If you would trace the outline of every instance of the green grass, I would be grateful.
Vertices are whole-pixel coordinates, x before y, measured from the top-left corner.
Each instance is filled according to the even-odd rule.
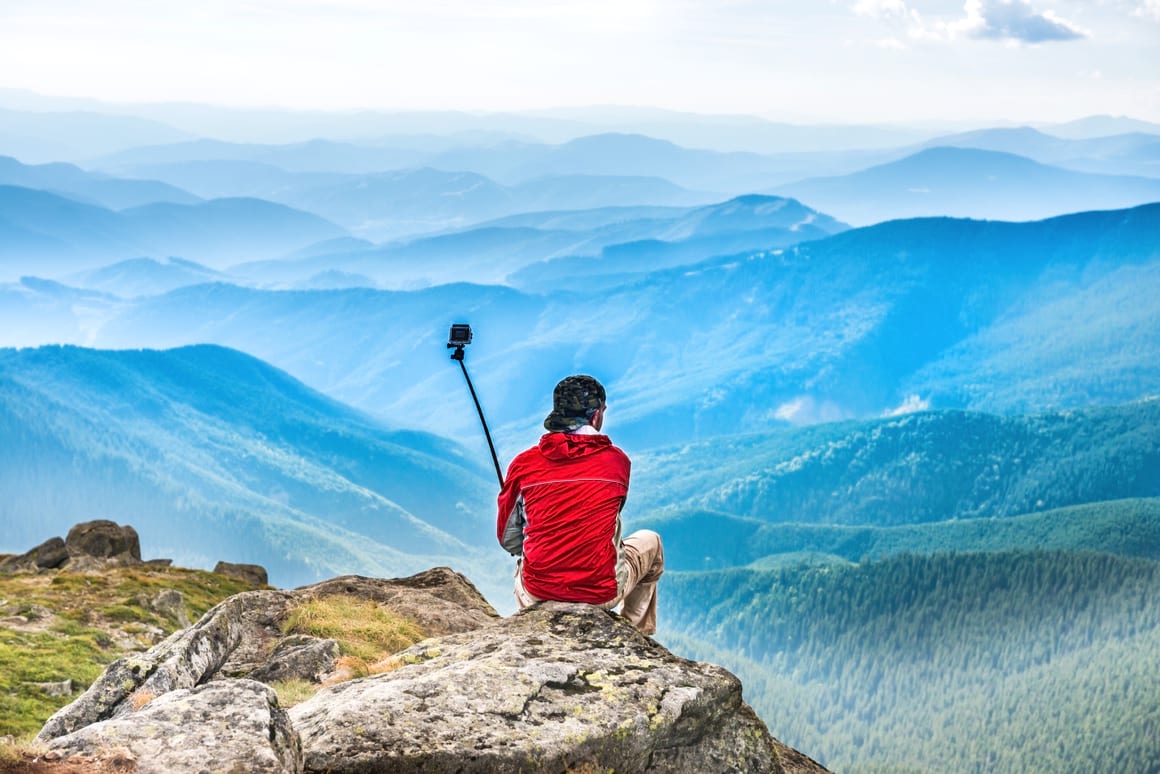
[[[242,581],[202,571],[177,568],[111,567],[100,574],[60,573],[56,575],[0,575],[0,606],[6,616],[28,616],[38,606],[48,609],[53,616],[31,620],[27,626],[0,625],[0,736],[28,737],[37,732],[52,713],[69,702],[99,676],[107,665],[127,652],[116,645],[113,633],[125,634],[117,640],[134,644],[132,650],[143,651],[152,644],[145,634],[156,626],[166,635],[178,629],[178,621],[145,609],[137,599],[152,597],[162,590],[176,589],[184,595],[190,620],[195,620],[221,599],[252,588]],[[49,696],[30,684],[61,681],[73,680],[74,696]]]

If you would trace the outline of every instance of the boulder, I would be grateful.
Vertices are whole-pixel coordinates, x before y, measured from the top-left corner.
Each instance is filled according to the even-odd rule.
[[[0,560],[0,571],[10,572],[21,571],[35,571],[58,568],[70,559],[65,541],[58,537],[53,537],[23,554],[19,555],[10,555]]]
[[[303,744],[306,772],[404,771],[490,773],[591,771],[642,772],[783,772],[778,745],[741,697],[741,682],[724,668],[679,658],[616,615],[590,605],[543,602],[488,628],[425,641],[396,655],[401,667],[392,672],[330,686],[288,712]]]
[[[294,635],[286,637],[279,641],[265,663],[249,673],[248,678],[266,683],[283,680],[296,679],[319,683],[333,670],[340,654],[339,643],[333,639],[322,639],[304,635]]]
[[[296,773],[302,771],[302,753],[299,739],[272,689],[258,682],[247,680],[214,681],[192,689],[173,691],[153,699],[131,714],[93,724],[51,741],[49,747],[63,755],[95,755],[114,746],[126,748],[136,760],[138,774],[164,774],[199,771]]]
[[[260,565],[252,564],[238,564],[220,561],[215,566],[213,572],[240,580],[256,587],[268,585],[268,574],[266,569]]]
[[[64,543],[71,557],[92,557],[97,559],[112,560],[124,564],[140,563],[141,557],[139,538],[135,529],[128,525],[120,526],[110,520],[95,520],[78,524],[71,528]]]
[[[175,589],[164,589],[152,595],[143,594],[136,597],[136,601],[143,607],[171,619],[181,627],[187,628],[192,625],[188,617],[184,593]]]

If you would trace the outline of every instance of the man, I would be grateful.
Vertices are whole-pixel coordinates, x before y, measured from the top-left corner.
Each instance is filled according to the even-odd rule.
[[[656,584],[663,571],[663,550],[659,534],[643,529],[621,541],[620,513],[628,493],[630,459],[601,432],[606,409],[605,390],[595,378],[583,374],[565,378],[554,388],[553,409],[543,423],[548,431],[536,445],[513,459],[498,501],[497,537],[504,548],[521,559],[516,569],[515,594],[520,610],[539,601],[551,600],[590,603],[609,609],[621,604],[621,613],[646,635],[656,633]]]

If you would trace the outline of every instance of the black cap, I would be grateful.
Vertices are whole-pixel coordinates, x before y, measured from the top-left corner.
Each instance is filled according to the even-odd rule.
[[[595,378],[587,375],[574,375],[564,379],[556,385],[553,397],[553,410],[544,421],[544,427],[551,432],[571,432],[590,422],[594,414],[605,405],[606,395],[604,388]]]

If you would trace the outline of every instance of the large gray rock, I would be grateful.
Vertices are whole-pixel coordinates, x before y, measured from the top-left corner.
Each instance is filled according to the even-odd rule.
[[[128,525],[120,526],[110,520],[96,520],[77,524],[70,529],[65,542],[69,555],[73,557],[90,557],[107,560],[112,560],[126,564],[139,563],[141,559],[139,538],[135,529]]]
[[[328,687],[289,712],[302,738],[307,772],[455,772],[484,774],[614,770],[619,774],[638,772],[782,772],[777,744],[742,698],[740,681],[722,668],[677,657],[619,617],[590,605],[544,602],[492,626],[468,633],[427,640],[397,655],[402,667],[395,671]]]
[[[302,771],[302,754],[300,742],[271,688],[248,679],[215,682],[188,690],[176,690],[154,699],[133,713],[90,725],[75,732],[51,741],[50,747],[65,755],[91,755],[113,747],[126,747],[136,759],[138,774],[171,774],[175,772],[247,772],[296,773]]]
[[[340,654],[339,643],[333,639],[323,639],[302,635],[293,635],[280,640],[264,664],[249,673],[249,678],[267,683],[277,681],[295,679],[319,683],[333,670]]]
[[[134,709],[130,696],[139,691],[156,697],[177,689],[189,689],[207,681],[215,675],[241,645],[246,634],[265,625],[276,627],[275,617],[286,608],[290,593],[277,591],[253,591],[233,596],[215,606],[193,626],[176,632],[144,653],[117,660],[77,699],[51,716],[37,736],[38,741],[46,741],[73,732],[92,724],[132,713]]]
[[[268,586],[268,572],[262,565],[232,563],[219,561],[212,572],[243,581],[255,587]]]
[[[66,562],[70,557],[64,540],[59,537],[53,537],[21,555],[13,555],[0,559],[0,571],[10,572],[21,571],[36,571],[57,568]]]
[[[432,626],[422,626],[427,635],[471,629],[499,619],[495,612],[465,577],[446,568],[436,568],[409,578],[387,580],[346,576],[292,591],[256,590],[234,595],[215,606],[191,627],[180,630],[146,652],[115,661],[80,697],[51,716],[36,738],[44,742],[98,722],[133,712],[132,695],[139,690],[156,696],[174,690],[191,688],[214,679],[248,677],[256,673],[266,679],[285,679],[269,661],[284,637],[280,626],[290,608],[314,597],[347,594],[373,600],[406,617],[423,610],[433,611]],[[424,618],[413,618],[422,625]]]

